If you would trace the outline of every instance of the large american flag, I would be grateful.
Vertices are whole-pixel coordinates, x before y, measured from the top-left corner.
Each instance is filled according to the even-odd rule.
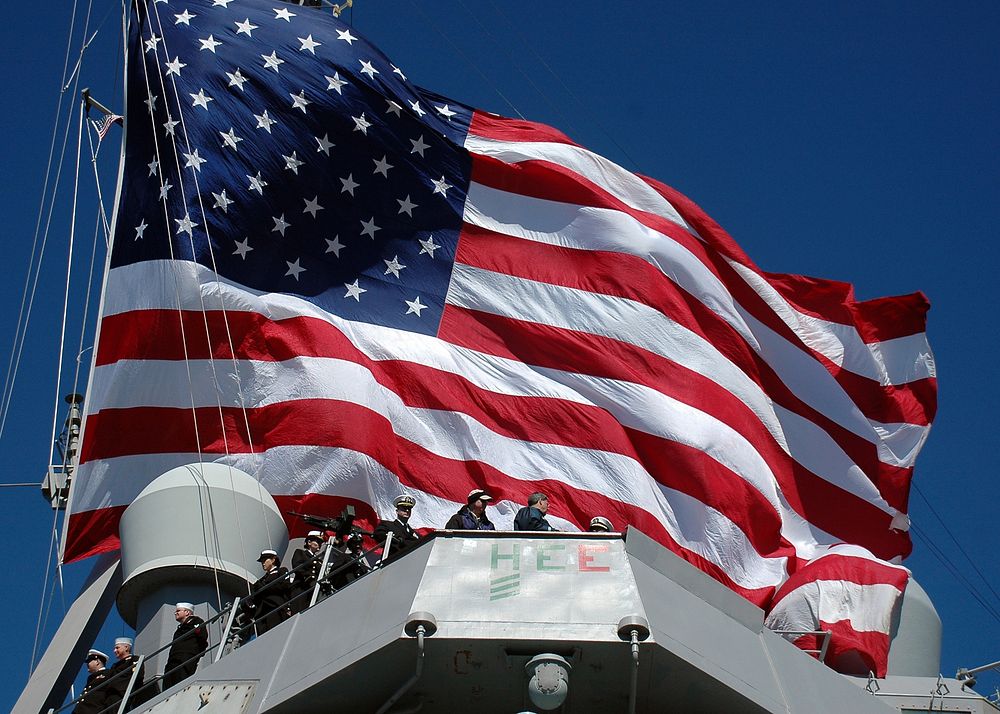
[[[632,524],[761,607],[771,609],[777,591],[787,613],[795,597],[816,607],[817,621],[859,632],[876,671],[883,663],[890,611],[905,585],[907,571],[885,562],[910,552],[906,501],[916,455],[927,435],[935,408],[935,365],[924,334],[927,301],[921,294],[857,302],[848,284],[763,272],[688,198],[656,181],[625,170],[546,126],[478,111],[415,86],[394,64],[352,29],[328,14],[260,0],[172,0],[139,7],[130,30],[125,164],[64,559],[68,561],[117,547],[117,522],[123,510],[155,476],[192,460],[230,463],[256,477],[284,510],[334,514],[347,502],[358,508],[365,521],[391,513],[391,499],[404,490],[418,496],[412,523],[440,528],[476,486],[497,498],[489,515],[502,529],[533,490],[548,492],[557,528],[577,529],[597,514],[609,517],[618,529]],[[842,611],[824,619],[822,603],[837,599]],[[292,533],[307,527],[287,516]]]

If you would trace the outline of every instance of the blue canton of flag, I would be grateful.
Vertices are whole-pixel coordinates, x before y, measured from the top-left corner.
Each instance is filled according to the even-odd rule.
[[[472,112],[414,87],[387,58],[334,17],[301,7],[273,3],[194,0],[179,5],[154,3],[140,9],[130,60],[126,171],[111,267],[155,259],[195,260],[227,279],[258,291],[301,295],[326,311],[350,319],[434,334],[440,319],[451,272],[469,173],[469,160],[459,152]]]

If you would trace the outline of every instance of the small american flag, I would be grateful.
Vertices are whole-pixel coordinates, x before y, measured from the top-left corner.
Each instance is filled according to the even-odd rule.
[[[780,590],[780,621],[804,628],[793,598],[814,602],[822,622],[867,632],[860,647],[871,670],[883,672],[890,614],[905,584],[906,571],[880,562],[910,553],[905,512],[912,466],[935,413],[936,371],[924,331],[927,302],[920,294],[859,303],[845,284],[764,272],[695,203],[657,181],[627,171],[544,125],[499,117],[418,88],[389,59],[336,18],[291,5],[242,0],[190,0],[142,6],[129,43],[126,162],[65,551],[67,561],[117,547],[118,516],[154,476],[199,459],[226,462],[255,476],[283,510],[334,514],[347,502],[371,525],[403,489],[418,496],[413,526],[441,527],[475,487],[494,495],[489,518],[503,529],[533,490],[550,494],[549,521],[574,530],[598,515],[636,526],[752,602],[769,610]],[[807,567],[843,581],[848,597],[810,595]]]
[[[123,116],[115,114],[110,114],[98,119],[91,119],[90,121],[97,133],[99,138],[99,142],[103,140],[113,125],[117,124],[122,125],[124,120]]]

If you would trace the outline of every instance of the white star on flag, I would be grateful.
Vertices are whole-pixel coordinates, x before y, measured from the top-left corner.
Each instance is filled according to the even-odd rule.
[[[313,40],[311,33],[305,38],[297,38],[301,44],[300,51],[308,51],[315,56],[315,48],[321,46],[322,43]]]
[[[193,236],[193,228],[197,226],[197,224],[191,221],[189,214],[185,213],[183,219],[174,219],[177,224],[177,234],[186,233],[191,237]]]
[[[237,151],[237,147],[238,143],[243,141],[243,139],[235,134],[235,130],[232,126],[228,132],[219,132],[222,137],[224,147],[230,147],[233,151]]]
[[[339,77],[339,73],[335,72],[333,77],[323,75],[328,82],[328,90],[333,90],[342,95],[342,88],[348,83]]]
[[[253,248],[249,246],[249,238],[245,237],[243,241],[234,241],[236,245],[236,248],[233,252],[234,255],[239,255],[245,261],[247,253],[253,250]]]
[[[202,106],[207,112],[208,108],[208,102],[214,101],[211,97],[205,94],[205,91],[202,87],[197,94],[191,93],[190,95],[193,101],[192,106]]]
[[[193,152],[183,154],[184,158],[186,159],[185,168],[191,167],[196,171],[200,172],[202,164],[206,163],[208,161],[201,157],[197,148],[195,148]]]
[[[420,302],[419,295],[413,301],[405,300],[404,301],[408,308],[405,314],[416,314],[418,318],[421,317],[421,310],[428,308]]]
[[[390,164],[389,164],[387,160],[387,156],[383,156],[382,160],[373,160],[375,164],[375,168],[372,174],[380,173],[387,178],[389,169],[394,167]]]
[[[303,199],[306,205],[302,213],[310,213],[315,219],[318,211],[323,210],[323,208],[318,202],[318,194],[314,199],[310,200],[306,199]]]
[[[297,281],[299,280],[299,276],[301,273],[306,271],[306,269],[300,266],[300,259],[296,257],[296,260],[291,262],[285,261],[288,266],[288,270],[285,274],[285,276],[292,276]]]
[[[255,190],[261,195],[263,195],[263,188],[269,185],[261,178],[261,174],[259,171],[256,176],[257,177],[246,175],[250,182],[248,190]]]
[[[278,122],[270,117],[266,108],[261,115],[253,115],[257,122],[257,128],[265,129],[270,135],[271,131],[271,127],[278,123]]]
[[[347,289],[347,292],[344,297],[347,298],[353,298],[358,302],[360,302],[360,295],[365,292],[367,292],[367,290],[359,286],[359,279],[357,279],[351,284],[346,283],[344,284]]]
[[[411,154],[415,153],[419,154],[423,159],[424,155],[424,151],[430,146],[423,141],[423,135],[421,135],[415,140],[410,140],[412,145]]]
[[[291,171],[297,175],[298,173],[298,169],[304,162],[298,159],[295,151],[294,150],[290,156],[282,156],[286,163],[286,169]]]
[[[167,68],[167,74],[168,76],[172,74],[179,77],[181,74],[181,68],[188,66],[184,63],[180,62],[179,57],[175,57],[173,61],[165,63],[165,67]]]
[[[200,50],[208,50],[214,54],[215,54],[216,48],[223,43],[215,40],[213,35],[209,35],[208,38],[198,40],[201,45]]]
[[[252,31],[259,28],[255,25],[253,25],[247,17],[243,22],[236,22],[235,25],[237,29],[237,34],[244,34],[248,37],[252,37]]]
[[[328,136],[326,133],[322,138],[314,137],[318,143],[317,151],[325,154],[329,157],[329,150],[336,145],[328,140]]]
[[[351,117],[355,123],[355,131],[360,131],[367,136],[367,129],[372,125],[365,117],[364,112],[358,117]]]
[[[224,189],[219,193],[212,192],[212,195],[215,200],[214,208],[221,208],[224,212],[228,212],[228,206],[234,202],[227,196],[226,190]]]
[[[447,197],[447,190],[454,187],[447,183],[443,175],[440,180],[432,180],[434,187],[433,193],[439,193],[443,196]]]
[[[348,177],[340,179],[342,183],[342,193],[346,192],[353,196],[354,196],[354,189],[360,185],[353,180],[353,174],[349,174]]]
[[[374,224],[374,216],[367,221],[361,221],[362,227],[361,236],[367,235],[374,240],[375,238],[375,232],[382,229]]]
[[[237,86],[241,91],[245,91],[244,85],[247,81],[246,77],[244,77],[238,68],[235,73],[226,72],[226,76],[230,79],[228,86]]]
[[[288,93],[292,98],[292,109],[300,109],[305,114],[307,105],[313,103],[305,97],[304,90],[301,90],[298,95]]]
[[[284,60],[277,57],[275,50],[269,55],[260,55],[264,61],[264,69],[273,69],[277,74],[279,71],[279,65],[284,63]]]
[[[275,225],[271,232],[279,232],[282,237],[284,237],[286,229],[291,225],[284,218],[284,214],[280,215],[282,216],[272,218]]]
[[[339,258],[340,250],[345,247],[339,240],[339,235],[331,239],[325,239],[327,244],[327,248],[325,253],[334,253],[337,258]]]
[[[383,259],[383,261],[386,265],[386,269],[383,273],[387,275],[391,273],[393,275],[397,278],[400,278],[400,271],[406,268],[406,265],[400,263],[398,259],[398,255],[394,255],[392,261]]]
[[[400,207],[397,214],[405,213],[412,218],[412,210],[417,207],[417,204],[412,203],[410,199],[409,193],[404,199],[396,199]]]

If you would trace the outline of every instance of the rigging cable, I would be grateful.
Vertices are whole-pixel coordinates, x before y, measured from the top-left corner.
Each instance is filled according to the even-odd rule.
[[[995,619],[1000,623],[1000,613],[995,607],[982,597],[973,585],[930,537],[914,526],[912,528],[914,533],[927,547],[931,553],[965,588],[974,599]]]
[[[55,393],[50,444],[56,444],[56,428],[58,422],[62,372],[62,364],[65,347],[66,330],[68,318],[69,300],[76,230],[80,169],[80,162],[82,151],[82,138],[84,122],[85,103],[81,99],[79,112],[77,146],[72,207],[71,212],[63,313],[61,323]],[[47,621],[48,611],[51,606],[51,597],[43,618],[41,602],[40,604],[38,625],[36,629],[36,637],[32,653],[32,668],[37,650],[39,636],[43,621]],[[59,509],[55,509],[53,524],[53,540],[58,537],[58,517]],[[49,569],[51,565],[51,546],[50,548],[49,561],[46,566],[45,580],[47,588]],[[57,588],[53,587],[53,597]],[[58,563],[57,570],[61,567]]]
[[[102,141],[99,139],[96,151],[95,149],[92,135],[88,130],[87,134],[91,155],[91,162],[95,180],[95,184],[98,201],[98,212],[100,220],[103,225],[105,237],[105,245],[110,248],[110,228],[104,204],[97,160]]]
[[[198,421],[198,408],[195,400],[194,377],[192,373],[190,354],[184,317],[184,308],[176,278],[173,282],[184,363],[187,377],[195,442],[199,465],[204,465],[201,431]],[[146,88],[150,122],[154,122],[153,101],[154,95],[151,88],[149,67],[145,56],[146,52],[141,52],[144,82]],[[162,191],[164,184],[160,179],[164,223],[166,227],[167,244],[172,264],[177,260],[174,249],[169,223],[170,218],[166,208],[166,196]],[[184,189],[177,148],[176,137],[172,132],[168,132],[173,138],[174,158],[180,183],[179,190],[183,193]],[[158,137],[154,126],[153,135],[155,160],[158,166],[163,166],[159,163],[162,156]],[[217,601],[222,608],[221,590],[217,569],[213,568]],[[161,76],[161,86],[164,96],[165,106],[168,100]],[[153,45],[154,63],[156,56],[156,44]],[[208,543],[204,543],[207,557],[209,552]],[[123,141],[122,150],[123,156],[126,148]],[[147,3],[145,7],[148,18],[149,8]],[[153,12],[158,14],[154,1]],[[168,108],[167,114],[169,122],[171,116]],[[224,422],[221,426],[224,434],[225,428]],[[162,173],[157,173],[157,178],[162,177]],[[206,333],[206,342],[210,338]],[[136,0],[137,5],[142,0]]]
[[[52,187],[48,212],[42,237],[34,279],[25,311],[25,299],[31,272],[30,262],[18,322],[19,328],[23,317],[23,329],[20,334],[20,343],[16,348],[17,358],[12,354],[4,390],[4,402],[0,408],[0,435],[2,435],[7,415],[22,351],[40,274],[42,261],[54,210],[70,132],[73,104],[68,110],[56,175]],[[50,146],[48,162],[42,196],[37,219],[32,249],[32,257],[38,244],[38,239],[42,216],[45,212],[45,197],[48,190],[61,109],[67,86],[72,86],[74,94],[78,85],[78,76],[74,71],[74,78],[70,81],[65,80],[75,28],[78,2],[74,2],[64,62],[62,88],[57,104],[56,121]],[[49,573],[51,569],[53,552],[58,550],[58,522],[59,508],[53,512],[52,534],[47,563],[45,568],[35,636],[29,666],[29,672],[35,665],[43,624],[47,619],[47,611],[43,616],[44,594],[49,586]],[[88,30],[92,8],[92,0],[88,4],[82,32],[85,37]],[[80,139],[79,134],[82,129],[82,123],[78,130],[78,147],[76,184],[78,187]],[[54,429],[55,420],[49,449],[55,438]],[[62,585],[61,570],[58,574],[60,585]],[[81,59],[85,48],[81,47]]]
[[[244,553],[246,548],[232,471],[233,466],[222,400],[222,391],[216,367],[214,354],[209,354],[208,359],[211,370],[221,433],[226,455],[226,463],[229,469],[231,489],[241,548]],[[255,454],[237,361],[234,346],[229,328],[228,314],[224,304],[224,293],[220,288],[219,293],[230,352],[233,357],[234,368],[251,457]],[[195,399],[193,378],[191,372],[191,359],[186,342],[186,334],[183,322],[183,306],[175,280],[175,291],[181,323],[182,338],[192,406],[192,413],[197,431],[197,407]],[[197,172],[193,177],[202,219],[205,223],[207,240],[214,268],[215,264],[214,252],[208,232],[208,220],[198,186]],[[206,484],[209,517],[213,526],[216,553],[221,553],[221,546],[211,493]],[[179,102],[176,84],[171,81],[172,96],[178,109],[179,122],[185,142],[190,146],[187,133],[183,110]],[[199,299],[207,343],[211,346],[211,331],[209,326],[204,294],[199,291]],[[178,178],[180,184],[179,189],[184,197],[184,173],[180,166],[176,135],[174,135],[174,155]],[[262,496],[263,490],[259,475],[255,479],[260,504],[262,521],[267,520]],[[143,66],[148,96],[151,96],[149,69],[143,53]],[[166,103],[170,96],[163,75],[158,73],[161,89]],[[221,604],[221,595],[217,570],[213,569],[216,582],[217,596]],[[204,455],[199,436],[198,447],[199,463],[204,463]],[[160,157],[159,143],[154,130],[154,139],[157,157]],[[193,237],[193,233],[189,232],[192,254],[196,255]],[[167,223],[169,236],[169,218],[164,202],[164,218]],[[158,9],[154,3],[153,12],[159,22]],[[168,244],[173,258],[173,243],[168,239]],[[168,54],[165,38],[161,38],[164,44],[164,51]],[[273,547],[270,536],[267,530],[268,544]],[[221,286],[221,282],[217,277],[216,284]],[[259,473],[259,458],[257,468]]]
[[[61,115],[67,82],[67,74],[75,29],[78,0],[73,5],[64,60],[63,76],[60,82],[61,90],[58,98],[43,187],[37,216],[28,268],[26,274],[15,334],[0,403],[0,439],[3,435],[23,350],[44,254],[64,163],[74,105],[68,107],[55,178],[52,180],[52,169],[59,128],[62,124]],[[43,232],[42,223],[50,186],[52,195],[48,197],[49,207]],[[90,8],[88,4],[87,20],[83,32],[88,30]],[[35,273],[34,282],[31,277],[33,269]],[[41,246],[39,249],[39,236],[41,232]],[[74,93],[77,85],[73,82]],[[37,266],[34,260],[37,253]]]
[[[39,601],[39,610],[31,656],[29,662],[29,677],[38,663],[37,659],[41,636],[44,629],[43,623],[47,621],[49,608],[45,607],[45,594],[48,589],[49,581],[49,574],[52,567],[53,555],[58,549],[58,535],[57,522],[59,510],[53,508],[53,519],[43,582],[42,595]],[[57,588],[53,587],[49,597],[49,606]]]
[[[915,482],[911,482],[913,488],[930,510],[955,545],[979,576],[996,599],[1000,604],[1000,595],[992,585],[973,560],[963,546],[958,540],[930,502],[923,492]]]
[[[205,228],[206,242],[217,289],[229,351],[231,356],[237,396],[247,438],[247,446],[252,457],[256,452],[250,425],[240,366],[233,340],[223,284],[218,269],[213,242],[210,233],[208,217],[199,186],[198,173],[193,169],[192,174],[198,207]],[[208,359],[212,372],[223,439],[228,464],[231,470],[233,460],[225,425],[220,385],[214,354],[209,354]],[[264,489],[261,482],[261,458],[254,458],[254,471],[262,522],[267,522],[263,498]],[[184,114],[179,101],[175,78],[171,78],[170,83],[178,107],[179,121],[185,143],[190,146]],[[199,292],[200,303],[207,341],[211,342],[211,337],[204,294]],[[242,528],[239,524],[239,510],[235,508],[235,488],[231,488],[233,495],[237,527],[240,533],[241,545],[244,549]],[[167,94],[166,78],[160,74],[160,82],[165,98]],[[183,174],[178,161],[177,167],[183,197]],[[189,242],[194,255],[195,251],[193,232],[189,231]],[[155,3],[153,9],[158,21],[162,21]],[[268,545],[273,548],[270,531],[267,531]],[[166,39],[163,38],[164,52],[168,56]],[[230,470],[231,487],[235,484]]]

